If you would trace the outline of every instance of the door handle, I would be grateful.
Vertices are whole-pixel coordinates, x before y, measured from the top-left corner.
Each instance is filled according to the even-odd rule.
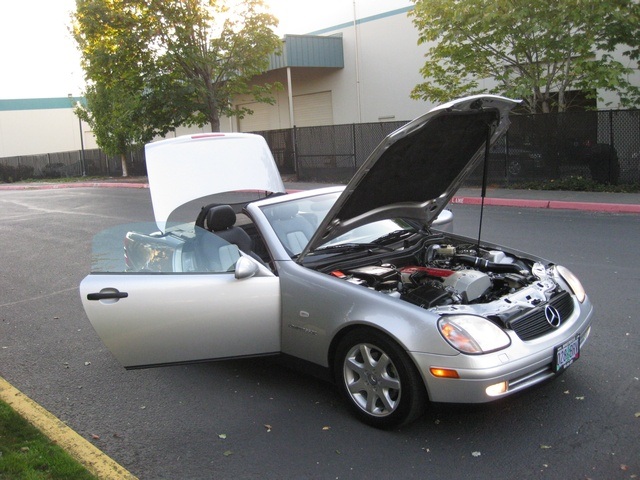
[[[92,301],[107,299],[119,299],[128,297],[128,292],[122,292],[116,291],[114,292],[107,292],[91,293],[87,294],[87,300]]]

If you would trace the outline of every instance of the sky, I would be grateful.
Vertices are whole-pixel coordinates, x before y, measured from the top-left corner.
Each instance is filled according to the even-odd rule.
[[[83,91],[83,73],[80,66],[79,54],[69,31],[71,13],[75,10],[75,0],[0,0],[2,7],[0,19],[0,66],[0,99],[16,99],[62,97],[69,95],[80,96]],[[271,11],[280,21],[277,32],[281,37],[285,34],[303,34],[354,20],[354,9],[357,19],[412,5],[410,0],[265,0]]]

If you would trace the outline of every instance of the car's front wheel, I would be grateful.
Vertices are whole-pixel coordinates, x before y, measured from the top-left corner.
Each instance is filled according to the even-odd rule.
[[[427,399],[426,391],[421,378],[414,364],[404,350],[394,341],[378,331],[362,329],[350,332],[340,342],[336,352],[335,373],[339,386],[356,415],[364,422],[377,428],[393,428],[413,421],[423,413]]]

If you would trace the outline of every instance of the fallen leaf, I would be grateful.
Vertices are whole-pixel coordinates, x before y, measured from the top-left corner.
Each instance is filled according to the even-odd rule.
[[[640,412],[636,412],[635,415],[636,418],[640,418]]]
[[[563,392],[565,394],[569,394],[570,392],[571,391],[567,390]]]
[[[95,434],[91,434],[91,438],[95,440],[101,439],[100,438],[100,436]]]
[[[545,445],[540,445],[540,448],[543,449],[551,449],[552,447],[553,446]]]
[[[321,429],[324,431],[330,430],[332,428],[328,426],[325,426]]]
[[[271,432],[272,426],[268,424],[264,424],[264,426],[267,430],[267,432]]]
[[[227,457],[233,455],[233,452],[229,450],[226,451],[222,454]]]
[[[574,398],[576,398],[576,400],[584,400],[585,397],[583,396],[579,396]]]
[[[227,435],[223,433],[224,434],[220,434],[217,436],[221,439],[226,439],[227,437]]]
[[[478,457],[481,456],[481,452],[477,451],[473,451],[475,452],[472,452],[472,456],[474,457]]]
[[[620,466],[621,470],[625,471],[628,470],[628,466],[624,464],[621,464]]]

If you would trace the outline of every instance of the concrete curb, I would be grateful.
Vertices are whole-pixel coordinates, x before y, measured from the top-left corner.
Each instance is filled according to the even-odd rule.
[[[613,213],[627,213],[640,214],[640,205],[636,204],[603,203],[547,200],[494,198],[488,197],[484,199],[484,205],[495,206],[501,206],[527,208],[558,209],[578,210],[585,211]],[[479,205],[482,203],[482,198],[474,197],[458,197],[454,196],[451,201],[452,204]]]
[[[52,441],[62,448],[94,475],[103,480],[137,480],[137,477],[132,474],[70,428],[63,422],[0,377],[0,399],[10,405],[13,409],[30,423],[37,428]]]

